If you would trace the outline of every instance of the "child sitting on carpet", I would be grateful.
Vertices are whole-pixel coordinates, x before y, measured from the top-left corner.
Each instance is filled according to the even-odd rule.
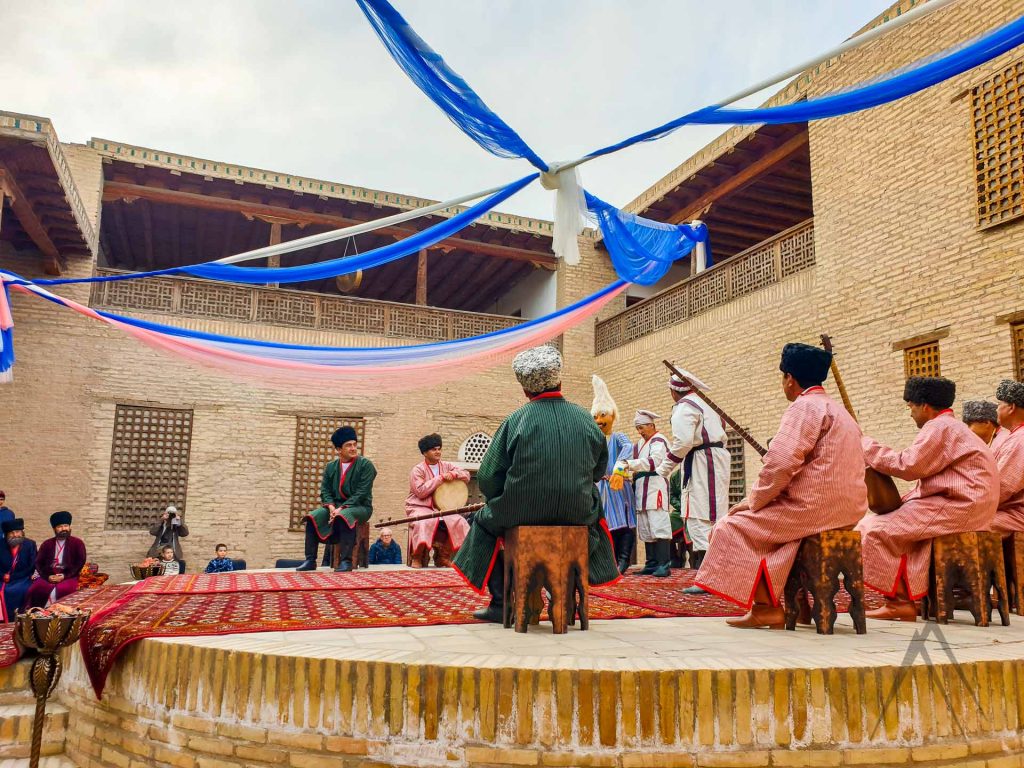
[[[178,575],[180,572],[180,564],[174,557],[174,550],[172,545],[166,545],[160,549],[160,562],[163,568],[162,575]]]

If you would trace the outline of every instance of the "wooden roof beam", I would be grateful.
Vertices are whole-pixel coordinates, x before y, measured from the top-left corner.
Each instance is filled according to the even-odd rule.
[[[366,222],[331,214],[301,211],[283,206],[253,203],[235,199],[166,189],[160,189],[118,181],[108,181],[104,184],[103,201],[110,202],[132,198],[173,205],[179,205],[208,210],[234,211],[249,216],[275,216],[300,224],[317,224],[336,229]],[[437,246],[451,247],[513,261],[526,261],[551,269],[557,268],[557,259],[554,254],[453,237],[445,240]],[[403,238],[416,234],[419,230],[404,226],[387,226],[375,232]]]
[[[61,275],[61,263],[59,251],[51,239],[46,228],[15,180],[13,175],[6,166],[0,165],[0,175],[5,192],[9,198],[11,207],[22,228],[36,246],[44,256],[44,271],[50,275]]]
[[[760,179],[762,175],[777,164],[786,160],[808,144],[808,131],[803,130],[743,169],[744,170],[728,178],[669,218],[669,223],[677,224],[691,220],[714,202],[724,197],[747,187]]]

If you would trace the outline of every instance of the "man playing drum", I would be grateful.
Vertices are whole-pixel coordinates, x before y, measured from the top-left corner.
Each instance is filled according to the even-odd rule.
[[[410,491],[406,501],[406,517],[422,515],[439,509],[434,499],[435,492],[446,482],[455,481],[469,482],[470,476],[466,470],[441,459],[442,449],[442,437],[435,433],[419,438],[418,447],[425,460],[412,468],[410,475]],[[455,514],[411,523],[409,531],[409,566],[416,568],[428,566],[431,548],[434,553],[434,565],[438,567],[450,567],[452,556],[461,546],[470,527],[462,515]]]

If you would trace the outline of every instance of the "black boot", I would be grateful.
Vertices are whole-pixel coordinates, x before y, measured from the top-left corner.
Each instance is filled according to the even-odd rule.
[[[487,582],[487,587],[490,594],[491,600],[488,606],[473,613],[474,619],[495,623],[504,623],[504,573],[503,552],[499,552],[496,558]]]
[[[645,547],[646,561],[644,567],[639,571],[639,575],[652,575],[658,567],[657,555],[654,543],[649,542],[645,542]]]
[[[352,570],[352,557],[356,536],[356,531],[354,527],[350,528],[342,517],[335,518],[333,529],[334,541],[334,546],[338,548],[339,552],[339,565],[334,572],[348,572]]]
[[[619,574],[625,574],[629,567],[635,542],[635,530],[627,528],[620,541],[620,548],[618,551],[617,563]]]
[[[315,571],[317,568],[316,562],[319,542],[315,527],[310,520],[306,520],[305,525],[305,535],[304,562],[295,570],[300,571]]]
[[[666,539],[660,539],[653,543],[657,561],[657,567],[651,575],[657,577],[668,577],[670,574],[670,541]]]
[[[692,553],[692,558],[693,568],[699,570],[702,564],[705,554],[706,550],[697,550]]]
[[[684,562],[685,552],[683,548],[681,540],[677,539],[673,539],[670,544],[671,557],[670,560],[670,566],[675,569],[679,569],[684,567]]]

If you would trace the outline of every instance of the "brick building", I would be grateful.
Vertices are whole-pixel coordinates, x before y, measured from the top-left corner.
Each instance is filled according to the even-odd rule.
[[[900,397],[905,374],[939,372],[958,381],[958,400],[991,397],[998,379],[1023,375],[1024,337],[1024,54],[1019,49],[964,75],[886,107],[808,125],[739,127],[729,131],[676,168],[628,207],[653,219],[678,222],[700,216],[709,226],[716,266],[694,275],[685,262],[654,290],[636,289],[561,340],[567,363],[565,389],[570,398],[589,404],[591,371],[604,376],[625,415],[640,406],[669,413],[662,358],[675,359],[713,385],[715,399],[764,442],[786,406],[779,387],[778,352],[785,341],[816,342],[820,333],[831,334],[848,390],[866,432],[897,445],[910,441],[915,430]],[[375,505],[379,516],[400,513],[418,436],[435,429],[445,437],[448,457],[472,460],[505,413],[522,399],[506,367],[431,390],[412,390],[398,397],[294,394],[255,387],[158,355],[111,330],[31,298],[15,296],[17,361],[14,384],[0,387],[7,450],[0,479],[13,509],[27,516],[32,536],[46,535],[46,516],[55,509],[71,508],[94,556],[113,574],[150,544],[144,528],[165,502],[182,505],[193,535],[184,543],[190,561],[202,561],[222,539],[255,567],[301,553],[301,535],[292,529],[323,459],[316,449],[337,419],[353,419],[364,430],[365,452],[381,469]],[[29,277],[56,271],[75,276],[111,269],[134,270],[213,258],[425,203],[411,198],[94,139],[85,146],[60,144],[49,121],[0,112],[0,170],[5,202],[0,221],[0,265]],[[173,279],[60,289],[83,303],[196,329],[296,343],[386,345],[471,335],[537,315],[585,296],[615,277],[598,237],[584,236],[580,266],[561,264],[550,255],[550,223],[493,213],[492,217],[432,253],[369,273],[360,286],[239,287]],[[769,101],[783,104],[865,81],[1013,19],[1019,9],[1013,0],[971,0],[951,5],[797,78]],[[757,458],[733,439],[735,494],[757,474]],[[442,285],[445,259],[468,263],[464,289]],[[914,5],[909,0],[893,5],[874,25]],[[300,257],[319,260],[341,254],[324,251]]]

